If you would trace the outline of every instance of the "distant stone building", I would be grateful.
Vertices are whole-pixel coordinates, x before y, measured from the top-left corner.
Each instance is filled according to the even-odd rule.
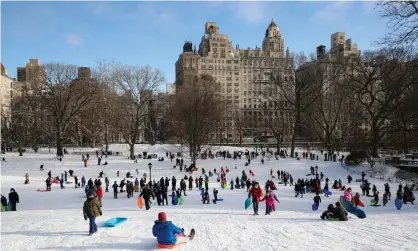
[[[180,86],[189,76],[205,74],[213,76],[215,80],[221,84],[219,92],[227,102],[225,110],[225,120],[223,124],[211,138],[218,142],[238,142],[238,129],[234,115],[234,110],[238,109],[245,123],[242,129],[243,137],[252,138],[270,135],[269,130],[265,127],[263,107],[265,101],[261,98],[264,94],[266,89],[272,89],[277,93],[277,87],[273,81],[279,77],[288,82],[294,81],[293,62],[289,54],[289,49],[285,50],[283,37],[277,25],[272,19],[265,32],[261,48],[253,48],[241,49],[239,45],[233,46],[229,36],[221,33],[219,28],[215,22],[209,22],[205,24],[205,32],[201,39],[198,50],[191,42],[185,42],[182,53],[175,64],[176,76],[176,87]]]
[[[13,91],[15,80],[11,78],[7,75],[7,72],[3,64],[1,62],[1,72],[0,79],[1,77],[0,86],[0,94],[1,116],[1,122],[2,128],[7,128],[10,122],[11,118],[12,105]]]
[[[39,59],[31,59],[30,58],[29,63],[27,63],[25,67],[18,67],[17,70],[17,81],[23,83],[25,83],[27,89],[33,90],[34,89],[39,88],[42,84],[43,79],[45,75],[45,71],[42,67]]]

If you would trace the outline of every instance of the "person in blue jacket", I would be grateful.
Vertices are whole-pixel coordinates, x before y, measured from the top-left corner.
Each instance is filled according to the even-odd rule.
[[[166,215],[163,211],[158,214],[158,219],[155,223],[152,230],[155,237],[157,237],[157,240],[159,244],[170,245],[175,245],[177,241],[176,236],[181,235],[183,235],[184,230],[174,225],[171,221],[167,221],[166,219]]]

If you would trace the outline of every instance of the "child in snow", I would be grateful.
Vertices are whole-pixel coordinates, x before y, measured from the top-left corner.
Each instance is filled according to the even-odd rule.
[[[97,217],[102,215],[102,211],[101,210],[99,201],[95,199],[95,193],[93,192],[89,192],[87,200],[84,202],[83,211],[84,218],[85,220],[89,219],[89,224],[90,226],[89,231],[89,235],[91,235],[97,232],[97,226],[95,222],[96,218]]]
[[[210,199],[208,191],[206,190],[203,195],[203,204],[208,203],[206,204],[210,204]]]
[[[319,204],[322,202],[318,192],[317,192],[315,198],[314,196],[313,200],[316,205],[318,209],[319,208]]]
[[[352,202],[355,207],[359,207],[357,206],[360,205],[360,194],[358,193],[356,193],[354,197],[353,195]]]
[[[352,200],[352,193],[351,195],[352,189],[350,187],[348,188],[344,191],[344,197],[347,201],[351,202]]]
[[[115,199],[119,198],[117,197],[118,191],[118,186],[117,181],[114,181],[114,183],[112,187],[113,189],[114,195],[114,199]]]
[[[280,203],[276,196],[269,190],[267,190],[266,195],[259,201],[266,201],[266,211],[265,215],[271,215],[269,214],[273,211],[275,211],[275,207],[274,200],[275,200],[279,203]]]
[[[371,205],[373,206],[377,206],[379,201],[379,193],[377,190],[374,194],[374,201],[375,203]]]
[[[388,200],[388,195],[389,195],[386,191],[383,195],[383,206],[385,206],[387,204]]]
[[[215,187],[213,190],[213,197],[214,195],[213,203],[216,204],[217,199],[218,191]]]
[[[166,219],[166,215],[163,211],[158,214],[158,219],[155,223],[152,229],[153,235],[158,238],[157,239],[158,244],[163,246],[166,245],[175,245],[177,241],[176,237],[182,235],[184,235],[184,230],[174,225],[171,221],[167,221]]]

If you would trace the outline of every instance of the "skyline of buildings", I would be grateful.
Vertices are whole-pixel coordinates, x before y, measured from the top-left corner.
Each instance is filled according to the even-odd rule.
[[[267,90],[276,94],[280,91],[272,80],[278,77],[292,85],[294,79],[293,60],[291,56],[289,46],[285,46],[285,38],[272,18],[270,23],[266,29],[262,41],[262,47],[248,48],[240,48],[239,44],[233,45],[228,35],[222,33],[216,22],[206,22],[204,29],[204,33],[197,49],[192,42],[184,42],[183,50],[175,64],[176,82],[172,84],[167,83],[161,91],[173,96],[176,86],[192,75],[208,74],[221,84],[220,94],[230,107],[225,112],[225,120],[215,134],[210,136],[214,139],[232,141],[236,142],[240,136],[244,138],[265,136],[272,137],[265,123],[264,104],[269,101],[262,97]],[[346,39],[345,32],[337,32],[330,35],[331,48],[328,52],[323,44],[317,47],[317,59],[324,58],[344,58],[348,56],[359,56],[360,52],[352,39]],[[17,82],[24,83],[29,87],[34,88],[42,74],[42,66],[39,59],[30,59],[24,67],[17,67]],[[242,129],[242,136],[237,131],[236,118],[237,114],[233,109],[238,109],[245,125]],[[78,67],[78,77],[91,76],[90,67]],[[276,115],[284,117],[284,112]],[[270,107],[273,107],[270,100]]]

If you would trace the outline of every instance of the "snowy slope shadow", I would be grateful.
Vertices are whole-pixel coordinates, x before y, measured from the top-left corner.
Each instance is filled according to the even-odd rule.
[[[15,235],[34,236],[69,236],[86,235],[86,231],[81,231],[63,232],[48,232],[30,231],[23,231],[7,232],[3,232],[2,230],[1,235]]]
[[[101,243],[87,244],[83,246],[60,247],[48,247],[40,248],[38,249],[47,250],[60,250],[64,251],[79,250],[137,250],[135,251],[142,250],[153,250],[157,248],[156,240],[154,239],[149,238],[142,241],[138,243]]]

